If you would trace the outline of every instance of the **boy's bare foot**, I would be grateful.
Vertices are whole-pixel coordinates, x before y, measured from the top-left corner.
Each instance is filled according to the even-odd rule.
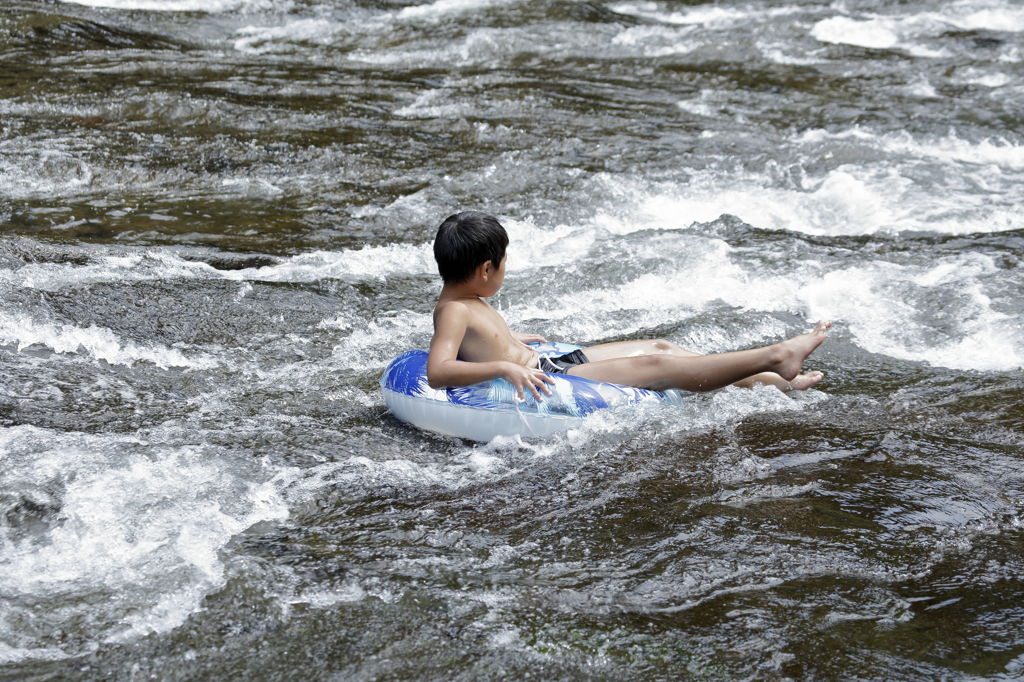
[[[811,332],[797,336],[777,344],[777,348],[781,355],[774,370],[786,380],[793,381],[799,373],[803,362],[825,339],[828,330],[832,322],[819,321]]]
[[[824,374],[818,370],[804,374],[800,374],[794,378],[789,383],[790,389],[800,391],[806,390],[819,382],[824,378]]]

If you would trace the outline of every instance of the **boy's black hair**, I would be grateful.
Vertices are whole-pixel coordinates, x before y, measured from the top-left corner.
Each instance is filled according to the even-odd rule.
[[[479,265],[489,260],[498,268],[504,257],[509,240],[506,231],[493,215],[477,211],[465,211],[450,216],[443,221],[438,229],[433,248],[439,272],[445,283],[456,283],[468,280]]]

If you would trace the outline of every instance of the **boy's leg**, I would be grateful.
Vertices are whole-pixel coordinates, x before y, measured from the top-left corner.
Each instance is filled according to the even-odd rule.
[[[759,385],[773,386],[785,392],[796,390],[805,390],[820,382],[825,376],[819,370],[800,374],[790,381],[783,379],[779,374],[772,372],[766,372],[757,374],[734,383],[733,385],[742,388],[750,388]]]
[[[672,342],[662,339],[644,339],[601,344],[582,349],[592,363],[610,359],[660,354],[682,357],[702,357],[702,354],[687,350]],[[733,385],[744,388],[750,388],[757,385],[773,386],[783,391],[806,390],[823,379],[825,374],[818,372],[803,373],[788,381],[775,372],[763,372],[737,381]]]
[[[583,350],[590,362],[596,362],[616,358],[653,354],[666,354],[687,357],[699,356],[700,354],[684,349],[674,343],[661,339],[644,339],[606,343],[584,348]]]
[[[707,391],[745,380],[754,380],[756,375],[768,372],[777,374],[785,382],[797,380],[802,362],[824,339],[830,323],[820,322],[813,331],[773,345],[755,349],[702,356],[662,352],[618,357],[609,346],[618,346],[618,350],[625,350],[628,346],[617,344],[606,344],[585,349],[586,354],[597,351],[592,362],[574,367],[568,372],[572,375],[597,380],[654,389],[678,388],[691,391]],[[641,344],[645,342],[623,342],[623,344]]]

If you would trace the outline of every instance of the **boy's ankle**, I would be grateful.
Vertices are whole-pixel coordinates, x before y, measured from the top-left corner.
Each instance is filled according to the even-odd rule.
[[[771,370],[774,370],[784,363],[788,356],[785,348],[782,343],[776,343],[767,347],[768,355],[768,362]]]

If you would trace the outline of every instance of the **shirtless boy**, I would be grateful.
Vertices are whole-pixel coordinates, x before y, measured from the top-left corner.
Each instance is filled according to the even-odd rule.
[[[823,379],[822,372],[799,373],[804,359],[824,341],[830,323],[820,321],[811,332],[766,347],[701,356],[662,339],[626,341],[601,344],[555,358],[542,358],[527,342],[544,340],[541,336],[512,332],[500,314],[484,300],[496,294],[504,280],[508,235],[495,217],[485,213],[469,211],[450,216],[440,225],[434,244],[434,254],[444,284],[434,311],[434,331],[427,364],[428,383],[433,388],[465,386],[500,377],[515,385],[521,400],[526,389],[541,400],[541,392],[550,394],[551,373],[562,373],[585,378],[657,390],[675,388],[691,391],[709,391],[732,384],[745,387],[763,384],[786,390],[805,390]]]

